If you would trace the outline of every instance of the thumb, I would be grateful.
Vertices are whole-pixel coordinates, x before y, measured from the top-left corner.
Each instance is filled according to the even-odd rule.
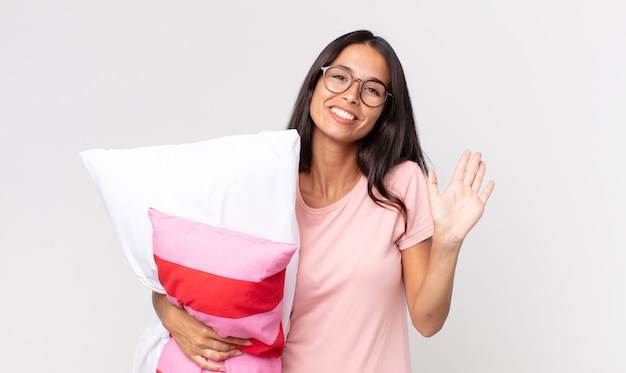
[[[433,197],[438,195],[439,193],[438,187],[437,178],[435,171],[433,169],[429,169],[428,171],[427,186],[429,196]]]

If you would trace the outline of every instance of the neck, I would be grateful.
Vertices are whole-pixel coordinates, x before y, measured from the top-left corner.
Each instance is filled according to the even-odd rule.
[[[316,147],[314,143],[311,172],[300,174],[300,191],[306,203],[312,207],[323,207],[337,201],[347,194],[358,182],[362,176],[362,172],[358,166],[357,157],[357,148],[355,144],[351,144],[347,146],[331,146],[319,144]]]

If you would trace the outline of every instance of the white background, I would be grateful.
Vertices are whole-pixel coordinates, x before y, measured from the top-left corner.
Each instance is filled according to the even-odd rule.
[[[0,311],[0,361],[8,372],[130,372],[136,339],[153,316],[149,291],[134,277],[119,246],[103,206],[77,152],[97,147],[116,148],[197,141],[226,135],[284,128],[303,77],[319,52],[330,40],[353,29],[366,28],[386,38],[395,48],[405,68],[424,148],[445,185],[463,148],[482,151],[497,187],[483,218],[465,242],[458,269],[452,310],[444,330],[430,340],[412,334],[414,372],[626,372],[626,259],[624,238],[626,222],[624,126],[626,122],[626,12],[621,0],[433,1],[228,1],[46,1],[0,0],[0,281],[2,288]]]

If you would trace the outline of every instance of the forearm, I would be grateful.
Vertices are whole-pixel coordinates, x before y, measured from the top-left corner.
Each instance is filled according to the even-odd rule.
[[[161,321],[163,325],[170,333],[177,329],[177,323],[179,323],[186,317],[191,317],[188,313],[173,304],[167,299],[167,295],[152,291],[152,301],[155,312]]]
[[[153,307],[159,319],[162,319],[162,315],[166,312],[165,308],[168,306],[164,303],[170,303],[167,299],[166,295],[153,291],[152,294],[152,301]]]
[[[409,306],[412,323],[417,330],[424,336],[429,337],[437,333],[443,326],[446,320],[450,310],[453,286],[457,262],[461,244],[443,244],[436,234],[433,238],[426,272],[418,291]]]
[[[203,335],[207,334],[208,327],[196,319],[184,309],[175,305],[168,300],[166,295],[155,292],[152,292],[152,298],[153,306],[157,315],[161,321],[166,330],[176,337],[177,341],[181,338],[192,339],[194,334]]]

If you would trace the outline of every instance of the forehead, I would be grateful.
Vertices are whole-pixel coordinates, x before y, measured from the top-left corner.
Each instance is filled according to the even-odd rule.
[[[332,65],[338,65],[346,67],[357,77],[361,79],[377,79],[385,82],[389,82],[389,70],[385,59],[382,54],[372,47],[366,44],[354,44],[345,48],[332,63]]]

